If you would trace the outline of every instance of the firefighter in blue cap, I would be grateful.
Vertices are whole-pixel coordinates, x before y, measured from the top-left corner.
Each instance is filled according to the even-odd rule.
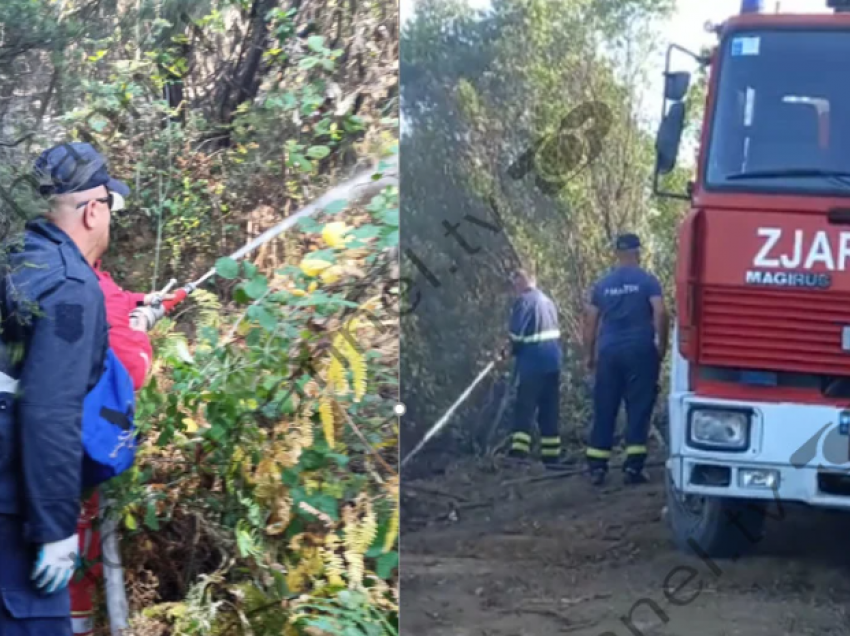
[[[79,545],[77,524],[81,508],[81,474],[83,451],[81,425],[84,398],[101,376],[107,345],[108,327],[100,284],[92,266],[108,247],[111,212],[130,191],[125,184],[111,178],[104,158],[90,144],[70,143],[51,148],[37,159],[31,184],[48,202],[43,216],[28,223],[21,237],[9,241],[0,257],[3,273],[0,289],[0,454],[0,633],[4,636],[72,636],[71,611],[68,584],[76,568]]]
[[[517,398],[515,406],[515,424],[509,456],[523,459],[528,457],[531,449],[531,427],[536,413],[540,434],[540,454],[545,467],[558,467],[561,450],[561,443],[559,431],[559,392],[562,357],[557,309],[553,301],[537,288],[534,276],[525,270],[518,270],[513,275],[513,284],[517,297],[513,306],[510,320],[509,333],[519,381]]]
[[[626,484],[644,483],[647,479],[643,470],[647,453],[646,445],[651,417],[657,395],[660,365],[666,355],[667,339],[667,319],[661,286],[657,278],[640,266],[640,240],[635,234],[623,234],[616,239],[617,266],[593,286],[587,308],[585,331],[586,363],[589,371],[594,374],[594,421],[586,454],[592,482],[597,485],[604,483],[611,454],[617,416],[621,401],[625,400],[627,418],[624,478]]]

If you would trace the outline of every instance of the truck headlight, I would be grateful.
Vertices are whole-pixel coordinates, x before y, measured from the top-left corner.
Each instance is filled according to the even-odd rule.
[[[745,450],[749,444],[749,428],[750,416],[748,412],[732,410],[704,408],[693,408],[690,413],[689,440],[692,446],[723,450]]]

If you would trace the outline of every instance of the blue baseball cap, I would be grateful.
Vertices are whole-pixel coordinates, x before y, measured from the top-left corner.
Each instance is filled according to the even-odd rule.
[[[634,234],[628,233],[619,235],[616,240],[616,251],[622,251],[635,250],[641,248],[641,243],[639,237]]]
[[[43,152],[34,164],[34,173],[39,185],[39,190],[42,196],[49,196],[89,190],[103,185],[110,191],[125,197],[129,195],[130,189],[126,184],[111,177],[108,172],[106,159],[90,144],[78,142],[60,144]]]

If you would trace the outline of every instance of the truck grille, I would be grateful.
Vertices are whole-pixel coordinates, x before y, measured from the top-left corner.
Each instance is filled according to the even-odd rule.
[[[704,365],[831,375],[850,375],[850,352],[842,352],[842,328],[850,325],[850,295],[831,292],[811,292],[738,289],[731,287],[704,287],[701,306],[700,363]]]

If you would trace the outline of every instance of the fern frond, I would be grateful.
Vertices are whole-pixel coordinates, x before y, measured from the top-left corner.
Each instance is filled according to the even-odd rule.
[[[220,299],[212,292],[202,289],[197,289],[193,292],[192,297],[198,309],[198,317],[197,324],[201,327],[210,327],[217,328],[221,326],[222,305]]]
[[[333,404],[330,397],[326,395],[321,398],[319,409],[324,435],[329,447],[333,450],[335,443],[335,426]]]
[[[367,552],[377,537],[378,531],[377,519],[370,501],[366,500],[363,518],[358,527],[356,544],[356,548],[363,556]]]
[[[365,571],[365,567],[363,554],[348,549],[344,554],[348,565],[347,574],[350,588],[358,588],[362,586],[363,576]]]
[[[400,508],[397,499],[394,503],[393,513],[390,519],[383,547],[383,552],[386,553],[392,549],[398,536],[400,520]]]
[[[279,535],[283,533],[289,525],[292,515],[292,506],[293,502],[292,498],[286,495],[282,495],[278,497],[268,523],[265,529],[266,534],[273,536]]]
[[[326,538],[326,546],[322,550],[322,555],[325,567],[326,578],[331,586],[340,587],[344,587],[344,582],[342,576],[345,571],[345,566],[342,559],[336,551],[338,544],[338,536],[334,533],[329,533]]]
[[[365,358],[356,344],[351,342],[352,337],[351,334],[358,324],[355,318],[347,323],[344,333],[348,335],[339,334],[336,338],[335,346],[341,351],[352,371],[354,390],[355,395],[353,399],[358,403],[366,391],[366,367]]]
[[[305,449],[311,448],[314,443],[314,429],[312,420],[306,416],[298,419],[299,442],[301,447]]]
[[[328,391],[336,390],[336,395],[345,395],[348,391],[348,385],[342,362],[339,355],[333,354],[327,372]],[[333,346],[336,352],[340,352],[339,342],[335,341]]]

